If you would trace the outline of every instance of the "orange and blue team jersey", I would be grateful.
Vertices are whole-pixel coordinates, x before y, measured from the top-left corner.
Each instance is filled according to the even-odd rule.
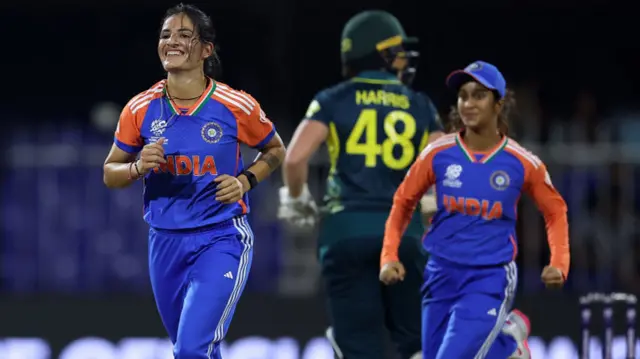
[[[484,153],[471,152],[463,143],[461,133],[444,136],[425,148],[410,170],[394,197],[394,204],[387,222],[381,261],[381,265],[398,260],[398,246],[413,211],[421,196],[434,184],[438,207],[431,226],[424,239],[424,247],[432,256],[442,258],[453,263],[471,266],[489,266],[510,263],[517,255],[516,223],[518,202],[523,191],[531,196],[544,216],[551,253],[550,264],[561,270],[565,277],[568,275],[570,258],[568,238],[568,225],[565,202],[553,186],[545,166],[540,159],[507,136],[491,151]]]
[[[225,84],[209,79],[209,85],[197,102],[189,108],[179,108],[166,96],[164,80],[132,98],[122,111],[115,135],[115,145],[129,154],[139,153],[143,146],[165,137],[164,146],[166,163],[144,177],[144,219],[152,228],[167,229],[186,229],[203,227],[221,222],[249,212],[248,194],[235,204],[225,205],[215,200],[216,184],[213,180],[218,176],[224,174],[235,176],[244,171],[240,150],[240,143],[259,149],[268,143],[275,133],[275,127],[262,110],[259,103],[247,93],[235,90]]]

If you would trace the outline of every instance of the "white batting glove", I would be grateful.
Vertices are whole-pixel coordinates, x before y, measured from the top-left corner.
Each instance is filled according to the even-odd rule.
[[[430,194],[423,196],[421,200],[420,201],[422,214],[426,216],[432,216],[437,210],[437,203],[435,194]]]
[[[318,208],[306,184],[305,184],[301,195],[295,198],[290,196],[288,187],[284,186],[279,189],[279,194],[280,204],[278,210],[278,218],[285,221],[297,230],[308,230],[313,229],[317,221],[318,213]]]

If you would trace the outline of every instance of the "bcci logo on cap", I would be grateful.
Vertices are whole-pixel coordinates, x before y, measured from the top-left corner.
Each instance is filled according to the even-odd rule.
[[[496,190],[502,191],[508,188],[510,184],[510,178],[506,172],[502,171],[496,171],[491,174],[490,181],[491,186]]]
[[[209,122],[202,127],[201,134],[204,141],[208,143],[213,144],[219,142],[223,134],[222,128],[217,123],[213,122]]]
[[[482,64],[477,62],[475,62],[467,66],[466,70],[472,72],[478,71],[481,70],[482,66]]]

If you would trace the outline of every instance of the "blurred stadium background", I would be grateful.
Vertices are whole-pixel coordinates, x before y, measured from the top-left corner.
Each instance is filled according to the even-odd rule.
[[[544,292],[538,277],[548,255],[542,220],[528,200],[523,201],[520,217],[520,284],[517,304],[532,316],[534,338],[531,343],[535,359],[576,359],[579,330],[578,295],[591,290],[640,292],[640,110],[638,92],[640,55],[634,13],[604,2],[536,1],[515,5],[507,1],[474,2],[466,0],[452,2],[366,1],[236,0],[232,2],[195,3],[211,14],[217,27],[223,70],[222,81],[255,95],[285,138],[289,138],[315,92],[340,80],[339,39],[342,25],[352,15],[365,8],[382,8],[398,15],[410,35],[420,36],[420,66],[415,86],[432,97],[444,117],[455,98],[444,89],[445,74],[478,58],[495,63],[503,70],[518,99],[519,113],[512,126],[516,138],[547,162],[554,181],[569,203],[573,262],[569,284],[563,292]],[[139,185],[123,191],[107,191],[102,182],[102,162],[110,146],[119,111],[129,98],[164,76],[156,55],[157,33],[164,10],[174,2],[60,0],[48,3],[16,2],[0,4],[5,47],[2,62],[4,73],[1,188],[0,293],[0,359],[169,359],[170,347],[155,311],[147,276],[147,228],[141,217],[141,189]],[[229,334],[225,359],[328,359],[333,357],[323,336],[326,320],[313,237],[301,238],[287,231],[275,218],[279,173],[252,193],[251,221],[256,234],[254,263],[248,286]],[[314,161],[310,185],[319,198],[327,163],[321,152]],[[622,358],[624,347],[620,336],[614,346],[614,358]]]

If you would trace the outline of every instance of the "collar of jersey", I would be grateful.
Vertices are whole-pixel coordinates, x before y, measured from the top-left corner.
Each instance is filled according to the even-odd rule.
[[[401,84],[400,80],[394,75],[388,72],[384,71],[377,71],[367,70],[359,73],[356,77],[352,78],[352,82],[370,83],[375,84]]]
[[[457,145],[471,162],[486,163],[495,157],[507,144],[508,140],[508,136],[503,136],[502,140],[482,157],[482,159],[478,161],[475,156],[473,151],[467,148],[462,139],[462,131],[457,133],[455,138]]]
[[[189,107],[187,111],[184,114],[177,105],[167,96],[166,87],[163,88],[163,94],[170,108],[173,115],[192,116],[197,114],[204,106],[208,102],[215,90],[217,86],[216,82],[213,79],[209,78],[209,84],[205,90],[199,98],[196,103]]]

